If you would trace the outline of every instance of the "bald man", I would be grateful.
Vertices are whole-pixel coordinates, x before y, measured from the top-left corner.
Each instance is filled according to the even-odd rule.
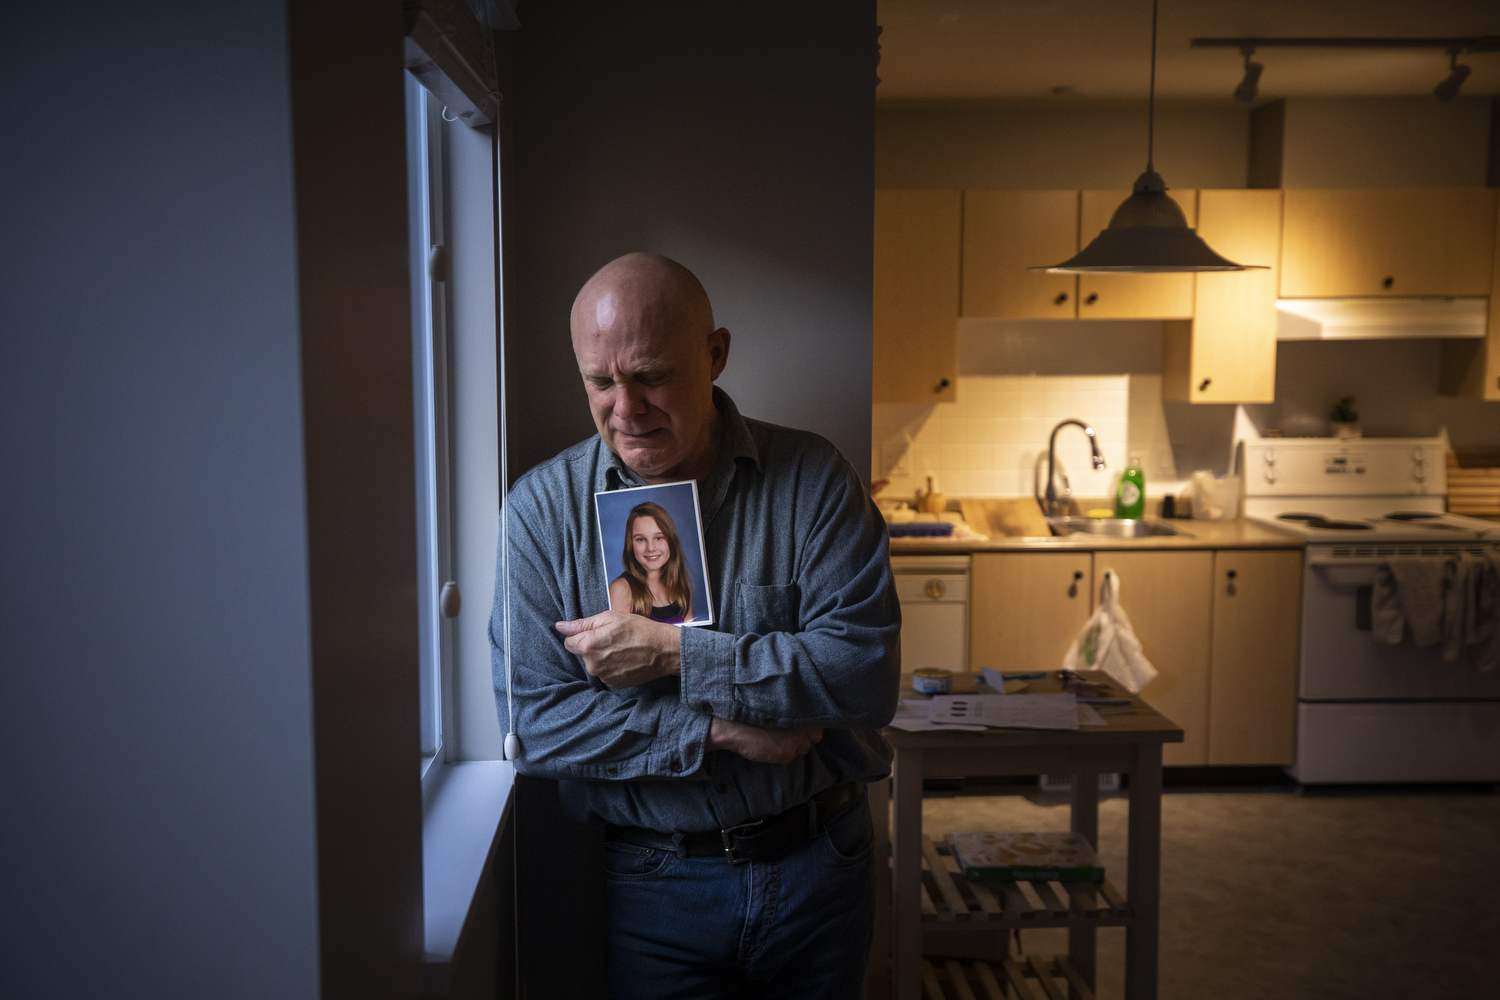
[[[632,254],[606,264],[580,290],[570,315],[573,346],[598,434],[525,474],[510,492],[511,648],[521,773],[560,778],[562,795],[576,813],[606,821],[609,983],[614,998],[703,997],[861,997],[873,918],[873,834],[864,785],[889,774],[890,750],[877,731],[892,718],[897,701],[899,612],[892,585],[884,524],[857,474],[826,439],[745,418],[715,382],[729,361],[730,332],[715,325],[709,299],[692,272],[663,256]],[[609,608],[592,497],[595,492],[686,480],[698,481],[712,590],[720,602],[713,627],[683,628]],[[503,615],[498,589],[491,629],[498,705],[504,722]]]

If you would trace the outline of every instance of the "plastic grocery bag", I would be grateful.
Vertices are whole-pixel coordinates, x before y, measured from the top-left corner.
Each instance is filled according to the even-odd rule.
[[[1071,671],[1102,670],[1132,693],[1137,693],[1159,673],[1145,657],[1127,614],[1119,604],[1120,581],[1114,570],[1106,570],[1100,586],[1099,605],[1069,649],[1063,663],[1063,668]]]

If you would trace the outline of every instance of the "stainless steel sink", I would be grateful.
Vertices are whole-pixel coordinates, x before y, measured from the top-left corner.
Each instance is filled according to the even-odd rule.
[[[1087,534],[1110,537],[1184,536],[1188,533],[1164,522],[1135,519],[1111,518],[1050,517],[1046,519],[1057,537],[1072,534]]]

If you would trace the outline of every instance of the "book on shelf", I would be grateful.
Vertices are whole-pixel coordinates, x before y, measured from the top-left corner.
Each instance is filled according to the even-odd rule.
[[[1105,873],[1092,847],[1084,837],[1071,832],[959,832],[951,835],[954,853],[968,880],[974,882],[1050,881],[1064,882],[1103,882]]]

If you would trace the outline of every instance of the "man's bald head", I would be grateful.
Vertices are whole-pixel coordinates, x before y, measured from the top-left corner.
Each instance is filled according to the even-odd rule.
[[[688,268],[661,255],[634,252],[606,264],[587,281],[575,299],[570,318],[573,346],[589,397],[594,420],[603,441],[646,481],[666,482],[676,478],[700,478],[711,465],[717,449],[718,421],[711,388],[727,361],[730,333],[714,326],[712,308],[703,286]]]
[[[613,327],[619,321],[649,325],[675,333],[694,333],[705,337],[714,330],[713,315],[709,298],[701,283],[690,270],[674,260],[658,254],[636,252],[617,258],[598,270],[585,284],[575,299],[570,319],[575,344],[581,330]]]

